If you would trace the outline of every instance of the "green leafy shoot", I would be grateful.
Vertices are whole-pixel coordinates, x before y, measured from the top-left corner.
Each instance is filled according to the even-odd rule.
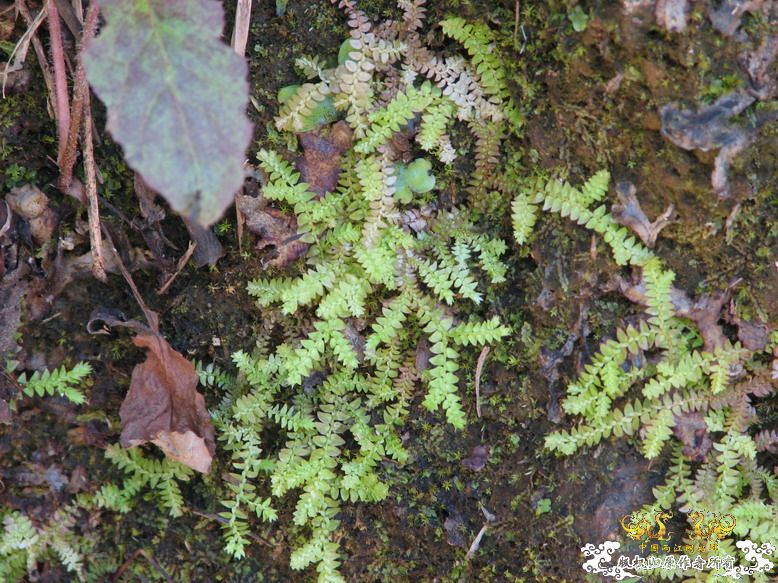
[[[82,404],[86,402],[86,397],[78,388],[92,372],[91,366],[86,363],[79,363],[69,370],[63,366],[53,371],[34,372],[28,379],[25,372],[18,377],[17,381],[22,387],[25,394],[31,397],[35,396],[58,395],[62,396],[76,404]]]

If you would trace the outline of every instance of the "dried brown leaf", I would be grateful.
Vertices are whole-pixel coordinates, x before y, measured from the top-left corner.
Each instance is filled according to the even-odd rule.
[[[58,218],[56,214],[49,206],[48,197],[37,187],[29,184],[13,188],[6,198],[7,204],[14,213],[29,223],[30,231],[35,242],[40,245],[51,239],[57,226]]]
[[[261,250],[268,248],[273,249],[267,264],[276,267],[285,267],[304,255],[307,251],[309,246],[307,243],[300,241],[300,236],[297,232],[297,221],[293,215],[288,215],[276,209],[265,207],[260,199],[249,196],[240,195],[237,199],[238,208],[244,216],[249,230],[261,238],[256,247]]]
[[[684,444],[683,453],[691,460],[695,462],[702,462],[712,447],[712,441],[708,432],[704,417],[700,411],[687,411],[675,415],[674,435]]]
[[[298,165],[302,181],[309,185],[309,190],[321,198],[328,192],[332,191],[337,185],[340,172],[341,156],[352,146],[353,134],[347,123],[341,121],[334,124],[330,127],[315,131],[300,134],[299,138],[303,151],[303,156]]]
[[[215,452],[214,431],[203,397],[196,389],[198,380],[194,365],[171,347],[164,338],[150,331],[139,333],[133,340],[136,346],[147,349],[147,359],[133,370],[130,389],[120,410],[122,429],[120,441],[123,447],[132,447],[148,442],[157,444],[167,456],[203,473],[208,473]]]
[[[618,223],[631,229],[647,247],[654,248],[659,232],[673,220],[674,208],[672,204],[652,223],[643,211],[636,196],[636,189],[633,184],[626,182],[617,184],[617,193],[621,203],[612,207],[612,214]]]
[[[765,324],[749,322],[739,319],[736,323],[738,328],[737,337],[745,348],[754,352],[761,351],[765,348],[769,340],[770,332]]]
[[[676,145],[687,150],[700,150],[704,152],[720,148],[715,160],[712,176],[712,185],[715,192],[723,198],[730,195],[728,183],[728,172],[730,161],[751,142],[755,134],[754,128],[747,130],[731,121],[732,117],[741,113],[755,101],[754,97],[745,91],[739,90],[723,96],[712,104],[695,110],[685,109],[676,103],[667,104],[660,109],[662,125],[661,130],[662,134]]]

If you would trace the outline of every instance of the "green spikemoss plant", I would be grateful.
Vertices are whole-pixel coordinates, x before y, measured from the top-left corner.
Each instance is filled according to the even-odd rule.
[[[757,452],[778,441],[778,437],[764,431],[755,438],[750,428],[758,421],[751,400],[773,392],[769,370],[757,355],[728,340],[711,351],[702,351],[700,337],[692,322],[676,317],[670,289],[676,275],[614,219],[603,202],[610,176],[602,170],[578,189],[558,180],[542,181],[520,193],[513,202],[513,229],[518,243],[529,240],[539,209],[560,214],[600,235],[610,248],[615,261],[622,266],[630,265],[641,269],[647,303],[645,318],[638,324],[616,330],[615,337],[604,342],[576,380],[568,386],[562,409],[578,421],[572,429],[552,432],[546,437],[545,448],[566,456],[610,437],[632,436],[640,439],[640,448],[646,458],[653,459],[669,449],[671,460],[665,483],[653,490],[657,502],[645,509],[651,513],[676,507],[687,514],[699,510],[733,515],[738,523],[731,537],[720,543],[720,554],[729,552],[738,557],[731,538],[749,539],[759,544],[778,540],[778,478],[757,462]],[[712,447],[702,461],[693,461],[674,431],[676,424],[695,415],[705,420],[705,432],[712,440]],[[692,571],[685,574],[705,580],[712,574]],[[648,363],[642,356],[645,352],[655,355]]]
[[[38,396],[38,397],[58,395],[64,397],[75,404],[83,404],[87,399],[79,387],[87,383],[88,376],[93,372],[90,364],[86,363],[79,363],[69,370],[63,366],[53,371],[46,369],[40,372],[36,371],[28,378],[27,373],[21,373],[16,380],[21,387],[24,394],[30,397]],[[8,374],[12,373],[16,363],[11,360],[6,367]]]
[[[423,406],[431,412],[441,411],[453,428],[463,429],[467,419],[458,387],[464,352],[502,339],[510,331],[495,317],[462,319],[457,311],[478,309],[483,300],[483,282],[497,284],[505,280],[504,242],[481,233],[468,219],[466,208],[442,208],[435,196],[440,185],[430,159],[420,156],[407,165],[392,141],[400,132],[444,166],[457,156],[447,133],[449,125],[465,120],[471,129],[507,123],[508,92],[496,57],[469,61],[438,57],[423,47],[418,31],[423,2],[401,2],[406,18],[375,30],[364,14],[343,1],[352,30],[335,69],[323,69],[316,59],[300,60],[299,67],[320,80],[302,84],[282,105],[275,123],[280,130],[297,133],[309,127],[318,106],[329,99],[354,132],[355,144],[343,157],[338,187],[319,200],[280,153],[262,149],[257,157],[268,179],[263,197],[295,213],[300,237],[311,245],[298,275],[289,272],[252,281],[247,288],[266,314],[279,313],[298,322],[279,344],[267,350],[233,354],[241,380],[215,416],[222,441],[233,457],[224,512],[227,551],[239,558],[245,555],[251,516],[267,521],[280,519],[273,501],[287,496],[295,500],[291,520],[305,536],[291,554],[292,569],[315,566],[320,583],[342,581],[338,537],[341,504],[385,500],[390,488],[380,477],[383,462],[405,463],[408,454],[399,435],[420,385]],[[429,357],[417,359],[417,347],[423,338],[429,343]],[[466,24],[451,20],[445,30],[451,36]],[[488,47],[470,43],[468,51],[486,53]],[[280,445],[263,439],[275,434]]]

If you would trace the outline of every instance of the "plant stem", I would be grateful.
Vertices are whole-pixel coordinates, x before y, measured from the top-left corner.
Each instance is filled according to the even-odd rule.
[[[89,90],[82,58],[82,53],[89,40],[94,37],[96,31],[99,11],[98,3],[94,0],[89,6],[84,24],[74,84],[74,94],[71,117],[71,122],[64,148],[60,150],[58,162],[60,168],[59,189],[65,193],[71,185],[73,169],[77,154],[77,144],[86,95]]]
[[[50,36],[51,50],[54,73],[54,88],[55,94],[54,109],[58,132],[58,159],[62,155],[67,138],[70,124],[70,107],[68,93],[67,75],[65,63],[59,12],[54,1],[49,1],[46,6]]]

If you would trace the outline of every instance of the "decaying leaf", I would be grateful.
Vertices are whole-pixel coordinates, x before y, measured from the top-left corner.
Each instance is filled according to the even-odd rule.
[[[744,91],[735,91],[721,97],[713,104],[693,110],[681,108],[677,103],[667,104],[660,109],[662,134],[676,145],[687,150],[696,150],[707,151],[720,149],[715,161],[712,176],[712,185],[715,192],[723,198],[730,196],[728,181],[728,170],[730,162],[738,153],[750,143],[754,135],[753,128],[749,131],[731,121],[732,117],[741,113],[756,100],[753,96]]]
[[[462,460],[462,465],[467,469],[478,472],[482,470],[487,465],[490,450],[489,446],[480,445],[473,448],[469,456]]]
[[[688,411],[675,415],[675,421],[674,434],[683,444],[683,452],[691,461],[698,462],[702,462],[712,447],[712,441],[708,432],[706,423],[702,413],[698,411]]]
[[[194,365],[171,347],[166,340],[155,332],[138,332],[133,341],[135,345],[147,349],[147,359],[133,370],[129,391],[120,409],[122,428],[120,442],[123,447],[132,447],[151,441],[161,448],[167,456],[203,473],[208,473],[215,451],[214,430],[202,395],[196,390],[198,379]]]
[[[758,99],[762,101],[770,100],[775,96],[778,76],[778,68],[777,64],[778,54],[778,34],[772,34],[762,39],[756,48],[744,51],[739,57],[742,65],[747,72],[750,80],[749,91]]]
[[[729,36],[733,36],[741,24],[742,19],[746,12],[757,12],[765,0],[724,0],[717,3],[712,3],[709,7],[709,18],[714,28],[723,34]]]
[[[39,246],[52,238],[58,222],[57,214],[49,206],[48,197],[37,187],[29,184],[13,188],[6,198],[7,205],[14,213],[29,223],[30,232],[34,240]]]
[[[303,156],[298,165],[301,176],[301,181],[309,185],[309,190],[321,198],[336,187],[340,173],[341,155],[351,147],[353,138],[352,130],[346,123],[341,121],[320,130],[303,133],[299,136],[300,143],[303,149]]]
[[[665,29],[670,32],[682,32],[686,29],[688,22],[689,8],[689,4],[688,0],[657,0],[655,7],[655,17],[657,25]]]
[[[675,316],[689,319],[695,322],[704,341],[704,350],[711,352],[725,344],[726,338],[722,327],[719,323],[722,317],[722,309],[729,298],[736,281],[725,290],[703,295],[697,301],[693,301],[685,292],[673,286],[671,290],[671,301],[673,305]],[[648,302],[645,294],[645,283],[642,279],[639,283],[633,285],[618,276],[613,278],[614,285],[627,299],[641,306],[646,306]]]
[[[764,324],[756,322],[749,322],[738,318],[733,322],[737,327],[737,337],[745,349],[756,352],[762,351],[766,346],[769,341],[770,335],[770,329]]]
[[[0,362],[5,362],[5,358],[11,358],[19,349],[17,331],[21,325],[22,316],[23,298],[29,300],[28,294],[29,284],[25,279],[30,270],[27,265],[23,264],[18,268],[0,277]],[[0,248],[0,255],[2,255],[2,248]]]
[[[300,240],[300,236],[297,232],[297,222],[294,215],[288,215],[276,209],[264,206],[262,199],[242,195],[237,198],[238,209],[243,213],[249,230],[260,237],[257,248],[261,250],[271,248],[271,255],[266,264],[276,267],[285,267],[304,255],[309,248],[308,244]]]
[[[444,529],[446,533],[446,540],[449,545],[467,549],[469,546],[464,534],[466,527],[462,514],[460,512],[454,511],[448,516],[444,522]]]
[[[659,232],[672,221],[674,213],[674,208],[672,204],[652,223],[643,211],[636,196],[636,189],[634,185],[628,182],[617,183],[617,194],[621,203],[612,207],[612,214],[618,223],[631,229],[642,241],[648,248],[654,248]]]
[[[106,23],[99,36],[86,47],[84,59],[89,82],[108,109],[108,130],[123,147],[128,164],[143,175],[148,184],[165,198],[177,212],[204,226],[212,225],[233,201],[233,196],[243,182],[245,152],[251,139],[252,127],[246,115],[248,100],[247,66],[246,61],[219,40],[225,23],[222,4],[211,0],[146,0],[142,2],[117,0],[100,0],[99,4]]]

